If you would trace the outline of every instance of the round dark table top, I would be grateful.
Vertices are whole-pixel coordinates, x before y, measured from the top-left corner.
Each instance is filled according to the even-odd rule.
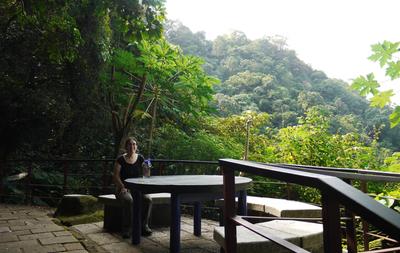
[[[153,176],[145,178],[131,178],[124,180],[129,188],[135,190],[139,190],[145,193],[158,192],[183,193],[193,193],[204,192],[211,193],[216,192],[220,193],[223,189],[223,176],[219,175],[173,175],[171,176]],[[250,186],[252,179],[245,177],[235,177],[235,190],[237,191],[246,189]]]

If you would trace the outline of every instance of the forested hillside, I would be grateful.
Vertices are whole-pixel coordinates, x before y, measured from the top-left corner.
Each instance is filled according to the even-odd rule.
[[[313,107],[318,107],[327,115],[330,122],[330,132],[342,134],[356,132],[374,138],[378,137],[381,143],[390,148],[400,149],[400,131],[398,127],[391,129],[388,119],[391,109],[387,107],[383,109],[371,108],[368,101],[350,89],[348,84],[341,80],[328,78],[323,71],[313,69],[296,56],[296,52],[287,48],[285,39],[278,36],[254,40],[248,39],[244,33],[236,32],[218,37],[212,41],[207,40],[203,32],[193,33],[179,21],[169,21],[165,28],[165,34],[168,41],[181,47],[184,53],[200,56],[205,60],[204,69],[211,75],[215,75],[221,80],[220,84],[214,87],[215,93],[215,105],[220,116],[226,116],[240,114],[247,110],[269,113],[274,128],[281,128],[297,125],[299,117],[304,115],[307,110]]]

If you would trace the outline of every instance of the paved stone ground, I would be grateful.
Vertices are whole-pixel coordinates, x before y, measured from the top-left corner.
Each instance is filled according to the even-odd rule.
[[[169,228],[163,228],[153,229],[153,234],[148,237],[143,237],[140,246],[132,246],[129,239],[124,239],[118,234],[105,232],[102,228],[103,224],[100,222],[98,223],[84,224],[72,226],[71,230],[84,234],[89,240],[100,246],[103,252],[115,253],[119,252],[140,253],[169,253]],[[215,253],[219,252],[219,246],[213,239],[213,228],[219,224],[217,222],[203,219],[202,222],[202,237],[197,237],[193,235],[193,218],[188,216],[183,216],[181,224],[181,253]]]
[[[49,214],[53,211],[50,209],[36,207],[0,204],[0,253],[36,253],[59,252],[82,253],[86,253],[88,252],[80,241],[83,239],[78,236],[80,235],[75,235],[61,226],[55,224]]]
[[[0,204],[0,253],[37,253],[58,252],[81,253],[111,253],[115,252],[122,253],[165,253],[169,252],[169,228],[162,228],[153,230],[153,234],[147,238],[142,237],[142,243],[138,246],[134,246],[130,244],[130,239],[124,239],[118,234],[104,232],[102,222],[96,223],[77,225],[68,228],[55,224],[51,216],[54,210],[41,207],[24,206],[4,204]],[[181,226],[181,253],[214,253],[219,252],[219,247],[212,237],[214,226],[218,225],[216,221],[202,220],[202,237],[197,237],[193,235],[193,224],[192,217],[183,216]]]

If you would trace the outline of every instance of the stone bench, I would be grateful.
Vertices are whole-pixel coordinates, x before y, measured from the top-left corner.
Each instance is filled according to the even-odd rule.
[[[121,231],[122,225],[122,206],[113,193],[107,195],[102,195],[98,196],[99,201],[104,204],[104,223],[103,228],[109,231]],[[154,193],[149,195],[151,196],[153,205],[150,222],[151,227],[164,227],[169,226],[170,222],[170,193]]]
[[[297,201],[282,199],[262,197],[251,196],[247,196],[247,211],[253,211],[273,216],[280,217],[305,218],[318,218],[322,217],[322,211],[321,207],[310,204]],[[223,199],[216,201],[216,206],[223,208],[224,203]],[[237,204],[237,197],[236,202]]]
[[[323,252],[323,229],[322,224],[308,222],[288,220],[275,220],[272,221],[254,224],[261,230],[286,240],[302,248],[311,252]],[[267,239],[266,239],[242,226],[236,226],[237,236],[237,252],[240,253],[269,252],[279,253],[288,252],[288,250]],[[214,227],[213,239],[223,248],[225,239],[224,234],[224,227]]]

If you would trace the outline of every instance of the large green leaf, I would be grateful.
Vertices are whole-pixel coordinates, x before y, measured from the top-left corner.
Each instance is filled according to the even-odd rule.
[[[392,128],[398,125],[399,123],[400,125],[400,106],[396,106],[394,110],[390,116],[389,117],[391,124],[391,128]]]
[[[371,73],[366,76],[367,77],[361,76],[357,77],[353,82],[351,86],[352,89],[359,91],[360,95],[365,96],[369,94],[374,94],[374,95],[378,93],[379,83],[376,81],[373,73]]]
[[[397,52],[398,52],[399,46],[399,42],[392,43],[394,42],[385,41],[382,43],[378,43],[371,46],[373,53],[369,58],[370,60],[375,61],[379,61],[381,67],[382,67],[389,62],[388,61],[392,59],[392,55]]]
[[[396,61],[398,62],[389,62],[386,71],[386,75],[390,77],[391,77],[392,80],[396,79],[400,77],[400,61]]]
[[[390,90],[386,91],[380,92],[374,95],[371,99],[371,106],[383,108],[386,105],[390,103],[390,100],[391,98],[394,94],[393,90]]]

